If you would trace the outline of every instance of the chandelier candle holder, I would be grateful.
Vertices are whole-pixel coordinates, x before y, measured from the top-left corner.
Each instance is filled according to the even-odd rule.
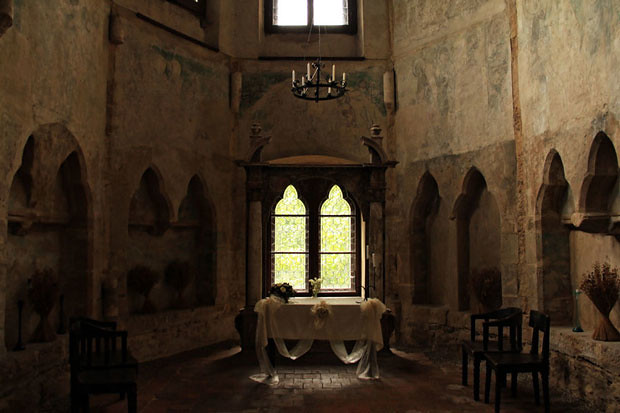
[[[301,80],[297,80],[295,70],[292,71],[292,91],[295,97],[306,100],[310,100],[318,103],[319,101],[335,99],[342,97],[346,91],[346,73],[343,71],[342,80],[336,80],[336,70],[335,65],[332,65],[332,71],[322,81],[321,75],[325,66],[319,57],[314,63],[307,63],[307,73],[301,77]]]

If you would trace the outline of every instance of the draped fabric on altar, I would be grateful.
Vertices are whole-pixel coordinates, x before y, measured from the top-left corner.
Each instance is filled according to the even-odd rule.
[[[379,373],[376,352],[383,348],[383,341],[380,322],[381,317],[386,307],[379,299],[370,299],[357,305],[350,299],[327,299],[322,302],[318,299],[299,299],[296,303],[285,304],[279,299],[271,297],[259,301],[255,307],[258,317],[256,336],[256,349],[261,371],[261,375],[251,376],[254,380],[274,384],[279,381],[277,372],[269,359],[266,349],[269,337],[274,340],[277,350],[282,356],[295,360],[310,350],[315,339],[328,340],[333,351],[340,360],[347,364],[359,362],[357,370],[358,377],[364,379],[379,378]],[[349,354],[344,345],[344,340],[357,340],[353,349]],[[289,350],[286,345],[285,339],[299,340],[295,346]],[[325,311],[312,311],[314,303],[314,310],[320,305]]]

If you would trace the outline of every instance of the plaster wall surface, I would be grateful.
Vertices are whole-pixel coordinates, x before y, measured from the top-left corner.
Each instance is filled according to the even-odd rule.
[[[442,209],[445,202],[451,207],[459,193],[459,185],[470,163],[480,169],[497,201],[501,223],[500,265],[502,270],[503,305],[517,305],[524,309],[544,309],[542,267],[547,257],[542,256],[539,207],[547,158],[555,150],[560,155],[568,185],[558,224],[564,226],[563,234],[570,232],[570,260],[570,272],[563,275],[574,290],[596,261],[618,265],[618,238],[605,233],[587,233],[570,225],[584,206],[582,187],[588,172],[590,153],[596,134],[604,132],[618,152],[618,111],[619,5],[617,1],[586,2],[562,0],[408,2],[393,1],[393,49],[398,104],[393,132],[399,168],[394,170],[388,213],[388,251],[395,256],[388,259],[393,276],[392,305],[401,311],[400,341],[414,343],[420,339],[443,345],[462,327],[467,329],[469,313],[452,311],[457,307],[456,293],[448,286],[443,289],[445,296],[436,302],[445,306],[409,306],[413,289],[409,252],[400,246],[407,241],[411,207],[421,175],[428,170],[438,182],[441,206],[432,226],[443,226],[440,253],[430,259],[431,274],[453,286],[456,279],[456,228]],[[600,410],[617,402],[616,361],[604,355],[616,351],[615,343],[595,342],[590,338],[598,317],[588,297],[580,296],[580,316],[586,332],[580,335],[559,327],[552,337],[554,379],[569,391],[594,401]],[[616,188],[609,193],[610,216],[615,216],[618,197]],[[611,313],[617,326],[617,307]],[[489,169],[483,163],[492,162],[496,167]],[[578,355],[588,353],[585,363]],[[433,227],[432,237],[440,240]]]
[[[389,2],[384,0],[349,0],[356,2],[358,8],[357,33],[353,34],[322,33],[318,36],[318,29],[313,29],[312,33],[264,33],[264,0],[239,0],[234,2],[223,2],[222,9],[223,16],[221,26],[222,30],[221,39],[222,51],[236,58],[256,59],[260,57],[313,56],[377,59],[390,59],[389,19]]]
[[[508,16],[504,1],[446,2],[411,2],[393,1],[393,49],[396,80],[396,110],[393,129],[394,150],[400,163],[392,174],[394,191],[388,205],[388,249],[393,256],[387,260],[392,266],[387,273],[397,274],[392,295],[402,306],[403,321],[407,319],[413,280],[411,258],[407,247],[411,208],[420,176],[428,170],[437,181],[440,197],[439,211],[433,222],[433,239],[441,240],[441,248],[431,249],[430,265],[432,302],[458,308],[457,227],[454,215],[455,202],[463,190],[463,181],[470,167],[478,168],[487,183],[488,191],[498,204],[492,231],[488,233],[487,212],[474,213],[470,228],[474,237],[471,246],[471,259],[475,267],[487,262],[495,262],[502,272],[504,294],[515,300],[518,292],[516,239],[515,176],[516,168],[512,122],[511,66]],[[495,241],[486,240],[483,244],[494,244],[494,248],[484,248],[475,238],[497,233]]]
[[[487,192],[474,209],[471,223],[469,267],[496,263],[502,271],[503,304],[544,309],[538,202],[547,156],[554,149],[561,157],[568,188],[560,222],[567,226],[574,212],[582,213],[582,190],[594,137],[602,130],[619,152],[620,113],[620,5],[617,0],[511,0],[390,1],[358,0],[358,31],[355,35],[331,34],[319,35],[264,34],[261,0],[207,1],[207,16],[196,16],[170,2],[141,0],[30,2],[15,0],[13,26],[0,37],[0,343],[11,346],[16,340],[7,311],[24,292],[29,272],[43,265],[57,265],[63,253],[59,235],[41,231],[22,238],[9,236],[9,192],[27,140],[32,134],[42,150],[33,184],[38,189],[25,208],[37,219],[54,209],[56,176],[60,165],[72,149],[78,153],[87,200],[85,294],[87,316],[116,318],[127,330],[142,361],[237,337],[232,321],[245,296],[245,177],[234,161],[246,157],[250,127],[257,121],[272,141],[263,151],[264,161],[293,156],[324,155],[367,163],[368,153],[358,140],[374,122],[383,126],[384,146],[399,165],[387,173],[387,201],[385,206],[387,302],[398,316],[397,339],[406,344],[446,345],[467,336],[468,313],[460,310],[456,205],[466,190],[465,177],[475,167],[485,179]],[[189,259],[192,241],[180,230],[179,211],[192,177],[198,177],[215,218],[209,232],[215,234],[215,301],[210,305],[170,311],[170,292],[161,280],[152,293],[161,311],[154,314],[134,314],[141,300],[126,290],[126,273],[133,265],[148,263],[162,275],[166,263],[175,258]],[[577,336],[563,329],[552,337],[557,382],[584,397],[617,404],[617,346],[588,339],[598,317],[586,296],[579,297],[585,335]],[[37,409],[30,405],[11,404],[64,370],[66,338],[53,343],[32,345],[23,353],[8,354],[0,344],[0,368],[17,384],[0,395],[0,408]],[[428,289],[432,306],[412,305],[415,288],[410,242],[413,204],[421,177],[428,172],[437,182],[439,197],[436,214],[428,227]],[[349,91],[344,99],[319,104],[292,99],[290,70],[305,71],[305,62],[294,59],[319,54],[348,74]],[[596,260],[620,265],[617,238],[604,233],[590,234],[569,226],[570,240],[570,278],[573,289]],[[154,170],[168,228],[161,234],[130,234],[130,204],[146,169]],[[395,111],[383,104],[384,73],[395,70]],[[232,77],[241,73],[239,108],[234,107]],[[617,186],[609,200],[615,215],[620,204]],[[55,404],[46,394],[38,393],[39,407]],[[31,331],[37,320],[28,312],[24,326]],[[110,41],[110,13],[119,37]],[[620,318],[617,305],[611,319],[618,326]]]
[[[595,136],[601,131],[607,135],[615,147],[616,155],[620,143],[618,131],[619,102],[618,67],[620,44],[618,11],[620,7],[617,1],[584,2],[563,1],[517,1],[519,52],[519,86],[523,125],[523,172],[526,215],[525,228],[527,240],[523,256],[523,270],[522,287],[532,305],[541,304],[541,298],[535,286],[541,282],[536,275],[537,261],[536,238],[533,223],[537,216],[537,199],[542,183],[545,159],[553,148],[560,155],[569,187],[567,200],[564,209],[570,217],[570,211],[583,212],[582,186],[588,170],[589,155]],[[580,240],[588,238],[587,234],[573,235],[571,245],[571,278],[576,281],[586,269],[574,263],[588,261],[590,266],[594,261],[614,260],[617,255],[617,241],[603,243],[586,255]],[[618,196],[616,192],[611,198],[610,203],[617,202]]]
[[[64,1],[55,3],[35,4],[28,2],[15,2],[14,25],[0,40],[0,136],[0,177],[0,214],[6,218],[9,192],[13,177],[20,165],[25,142],[30,135],[47,127],[42,125],[63,125],[61,135],[67,131],[75,141],[76,147],[83,157],[83,168],[89,172],[83,178],[92,196],[89,219],[92,248],[101,251],[105,251],[106,228],[103,219],[105,212],[102,167],[105,161],[105,148],[101,133],[105,127],[106,77],[107,55],[107,12],[98,1],[83,1],[78,6],[75,2]],[[18,258],[23,262],[35,262],[42,248],[49,249],[49,242],[42,239],[43,244],[19,257],[6,250],[7,230],[6,221],[4,217],[0,234],[3,262],[0,271],[0,322],[0,336],[4,333],[5,307],[16,307],[15,296],[5,303],[5,291],[9,290],[7,283],[15,281],[10,290],[25,292],[25,284],[29,274],[17,279],[14,273],[8,278],[7,273]],[[57,146],[44,146],[40,148],[49,155],[41,167],[43,172],[34,178],[34,184],[44,190],[38,204],[33,206],[43,212],[52,200],[45,188],[53,189],[58,167],[68,153],[62,143]],[[95,275],[87,281],[92,288],[102,273],[107,261],[104,253],[91,257],[90,268]],[[51,140],[61,142],[61,137],[52,133]],[[87,311],[94,311],[91,305]]]
[[[305,65],[297,62],[265,62],[243,63],[243,93],[241,103],[239,122],[239,158],[244,157],[248,147],[247,133],[254,122],[259,122],[263,129],[263,134],[272,137],[271,143],[263,151],[263,160],[271,160],[290,156],[309,155],[323,155],[339,157],[357,162],[369,162],[368,150],[360,143],[360,136],[369,136],[369,127],[374,123],[385,125],[387,116],[383,101],[383,73],[386,69],[386,63],[381,61],[371,62],[336,62],[337,73],[346,72],[349,92],[341,99],[319,103],[293,98],[291,94],[291,68],[297,69],[297,78],[306,71]]]

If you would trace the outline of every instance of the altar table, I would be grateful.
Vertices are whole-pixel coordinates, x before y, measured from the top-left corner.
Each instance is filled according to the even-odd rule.
[[[279,353],[283,356],[294,360],[307,352],[311,347],[314,340],[328,340],[333,351],[340,360],[347,364],[358,362],[357,375],[363,379],[377,379],[379,375],[376,352],[383,348],[383,340],[380,321],[386,307],[379,299],[372,299],[360,302],[360,297],[342,298],[294,298],[285,304],[280,298],[271,297],[258,301],[255,307],[258,317],[256,336],[256,349],[261,371],[261,375],[251,376],[254,380],[274,384],[279,381],[277,373],[267,354],[266,348],[270,337],[274,341]],[[357,341],[351,353],[347,352],[343,341]],[[286,346],[285,339],[299,340],[293,349],[289,350]]]

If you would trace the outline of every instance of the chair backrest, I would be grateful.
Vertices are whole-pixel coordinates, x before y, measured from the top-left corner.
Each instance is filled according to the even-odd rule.
[[[483,348],[485,352],[491,350],[520,352],[522,349],[522,312],[520,308],[512,307],[508,307],[491,313],[494,317],[493,319],[485,320],[483,324]],[[498,340],[496,344],[498,348],[494,349],[489,347],[489,331],[490,327],[496,327]],[[510,349],[504,349],[504,329],[509,330]]]
[[[500,320],[505,319],[510,320],[514,320],[514,324],[518,327],[517,331],[511,330],[511,341],[512,339],[512,333],[515,333],[514,336],[516,342],[521,346],[522,340],[522,335],[521,331],[522,323],[522,312],[520,308],[512,307],[507,307],[485,313],[477,314],[472,314],[470,318],[471,325],[470,328],[470,337],[471,341],[475,341],[476,328],[475,324],[476,320],[483,320],[487,322],[491,320]]]
[[[103,368],[111,365],[111,363],[127,363],[127,331],[115,331],[116,323],[110,322],[103,322],[95,320],[81,318],[77,319],[71,319],[70,326],[70,363],[72,371],[95,366]]]
[[[544,360],[548,363],[549,357],[550,323],[550,316],[535,310],[530,310],[529,325],[532,329],[531,349],[530,354],[538,354],[540,341],[539,338],[541,331],[543,335],[542,346],[542,355]]]

